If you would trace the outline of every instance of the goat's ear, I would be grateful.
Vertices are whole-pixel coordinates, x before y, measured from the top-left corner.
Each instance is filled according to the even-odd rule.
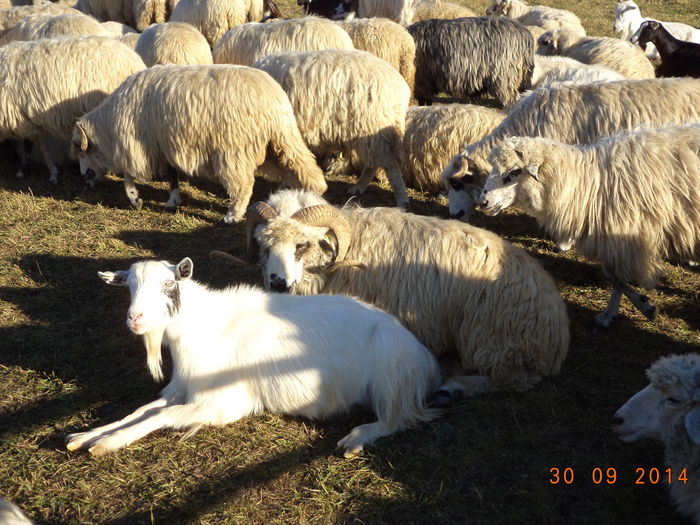
[[[98,272],[98,275],[106,284],[116,286],[127,286],[127,282],[129,274],[129,271],[118,271],[116,272],[106,271],[104,272]]]
[[[541,183],[541,181],[539,177],[539,169],[540,165],[539,164],[535,164],[533,163],[528,165],[524,167],[524,169],[532,178]]]
[[[686,430],[690,438],[696,445],[700,445],[700,406],[694,406],[686,415],[684,421]]]
[[[177,280],[183,280],[191,278],[193,273],[193,264],[192,260],[188,257],[186,257],[179,262],[176,267],[175,272]]]

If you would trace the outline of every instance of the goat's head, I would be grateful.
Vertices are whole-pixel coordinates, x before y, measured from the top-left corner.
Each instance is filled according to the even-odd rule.
[[[475,207],[484,181],[488,174],[487,170],[483,169],[466,151],[455,156],[445,168],[440,176],[448,195],[450,217],[467,222]]]
[[[304,208],[288,216],[279,216],[277,210],[265,202],[259,202],[249,207],[247,218],[248,248],[248,258],[251,262],[257,259],[262,266],[265,288],[277,292],[293,292],[297,286],[315,281],[317,288],[322,288],[322,284],[325,280],[325,272],[340,264],[344,259],[350,244],[351,232],[349,224],[340,210],[328,204],[319,204]]]
[[[511,0],[492,0],[491,5],[486,9],[485,14],[488,16],[499,16],[503,15],[507,16],[510,10],[511,4]]]
[[[646,46],[646,44],[653,40],[659,33],[662,27],[660,23],[652,20],[648,20],[643,22],[634,34],[630,38],[630,42],[634,44],[638,44],[643,50]]]
[[[93,184],[97,176],[105,172],[108,168],[98,146],[93,139],[88,136],[87,127],[87,123],[83,122],[77,122],[74,127],[71,142],[71,155],[79,160],[80,171],[86,182]]]
[[[668,444],[678,430],[684,428],[689,439],[696,445],[700,445],[700,357],[697,353],[687,355],[665,357],[656,362],[647,372],[650,384],[630,398],[613,416],[613,429],[620,439],[627,443],[641,439],[656,439]]]
[[[631,0],[618,0],[614,6],[614,16],[613,31],[617,33],[622,33],[625,29],[632,21],[630,17],[634,16],[631,12],[640,10],[637,5]],[[638,13],[634,13],[638,16],[642,16]]]
[[[540,194],[542,186],[539,174],[539,169],[544,160],[538,139],[522,137],[513,137],[505,140],[493,149],[489,157],[492,168],[481,193],[479,200],[479,208],[488,215],[495,215],[512,204],[517,200],[533,211],[540,211],[542,198]],[[530,188],[534,180],[537,187]]]
[[[193,270],[193,264],[190,258],[185,258],[176,265],[172,265],[165,261],[144,261],[135,263],[126,271],[110,271],[98,272],[98,276],[107,284],[117,286],[128,286],[131,294],[131,302],[127,315],[126,325],[134,334],[144,335],[147,349],[148,366],[155,380],[162,379],[160,344],[164,330],[181,309],[180,286],[182,281],[191,278]]]

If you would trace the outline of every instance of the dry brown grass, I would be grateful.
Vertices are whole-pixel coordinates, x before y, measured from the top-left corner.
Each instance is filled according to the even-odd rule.
[[[650,295],[661,311],[657,322],[649,323],[624,302],[620,321],[609,332],[595,333],[589,329],[594,314],[604,308],[610,291],[597,266],[574,254],[556,255],[531,219],[515,212],[494,218],[476,216],[475,223],[500,233],[538,257],[556,278],[572,321],[571,352],[561,375],[524,394],[498,394],[454,404],[441,420],[379,442],[361,457],[348,461],[334,454],[334,443],[354,425],[371,417],[362,410],[321,422],[270,415],[249,418],[223,428],[206,428],[184,442],[178,432],[160,431],[115,454],[100,458],[64,451],[64,435],[115,420],[156,396],[159,388],[146,374],[142,345],[123,325],[129,295],[102,285],[95,275],[98,270],[126,268],[134,260],[151,257],[178,260],[187,254],[194,259],[196,277],[217,286],[239,281],[259,283],[258,269],[232,268],[207,258],[210,249],[244,251],[244,227],[220,228],[214,225],[226,209],[221,188],[198,184],[185,186],[183,210],[171,216],[160,209],[167,193],[164,183],[142,187],[144,210],[130,211],[119,180],[111,177],[98,190],[85,192],[74,169],[60,186],[51,186],[41,165],[27,182],[14,179],[16,160],[6,151],[0,155],[0,443],[0,494],[22,506],[35,521],[47,523],[246,523],[471,523],[475,524],[616,523],[662,524],[679,522],[668,501],[664,485],[635,485],[635,468],[661,466],[661,445],[649,442],[623,444],[609,431],[610,417],[616,408],[645,383],[643,370],[660,355],[697,351],[700,340],[699,273],[669,264],[666,280]],[[591,34],[611,34],[612,2],[577,0],[543,2],[577,11]],[[700,24],[697,0],[641,2],[644,14]],[[412,193],[415,212],[445,216],[445,206],[425,195]],[[393,205],[393,197],[386,187],[370,186],[364,205]],[[576,475],[573,485],[551,485],[550,467],[573,467]],[[612,485],[594,485],[590,472],[595,468],[616,467],[619,479]],[[330,200],[341,203],[350,182],[338,178],[331,183]],[[272,187],[262,180],[256,184],[255,198],[265,198]],[[471,3],[481,12],[487,2]]]

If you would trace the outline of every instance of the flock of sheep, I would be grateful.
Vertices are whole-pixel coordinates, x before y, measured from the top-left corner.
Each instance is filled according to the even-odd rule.
[[[34,146],[40,151],[55,184],[68,157],[78,160],[86,183],[95,187],[107,172],[121,173],[131,206],[142,207],[136,184],[162,178],[170,182],[169,210],[180,205],[178,178],[205,177],[221,183],[231,200],[223,224],[246,221],[247,255],[219,254],[239,264],[261,264],[264,286],[278,295],[241,285],[214,292],[193,280],[193,261],[135,263],[129,270],[100,272],[106,284],[130,287],[127,327],[144,338],[150,374],[162,381],[161,344],[168,346],[173,360],[172,377],[158,399],[117,422],[68,436],[67,448],[99,454],[119,449],[155,430],[225,424],[264,411],[320,418],[366,402],[378,420],[355,428],[337,444],[346,456],[356,455],[371,441],[436,417],[441,407],[458,398],[502,390],[524,391],[560,371],[569,349],[567,310],[552,279],[535,259],[495,234],[465,223],[476,207],[491,216],[514,204],[533,216],[563,251],[572,248],[600,264],[614,288],[607,308],[594,319],[599,329],[612,326],[623,294],[650,320],[658,311],[633,285],[654,288],[665,260],[695,261],[700,255],[700,79],[700,29],[643,18],[632,0],[618,0],[613,7],[619,39],[588,36],[574,13],[514,0],[494,0],[483,17],[464,7],[433,0],[300,0],[310,16],[284,20],[271,0],[81,0],[13,7],[7,0],[0,16],[0,136],[14,140],[21,160],[17,176],[27,176]],[[650,385],[616,412],[615,430],[622,440],[653,438],[665,442],[668,465],[700,468],[700,356],[665,357],[649,368]],[[387,176],[397,208],[336,207],[321,196],[327,188],[322,166],[359,175],[352,193],[363,193],[377,176]],[[447,192],[453,221],[410,214],[406,185],[432,193]],[[700,480],[673,486],[672,496],[680,511],[700,522]],[[285,187],[262,202],[250,203],[257,169]],[[502,109],[470,104],[430,105],[440,92],[461,100],[490,96]],[[436,357],[457,353],[463,371],[443,378]]]

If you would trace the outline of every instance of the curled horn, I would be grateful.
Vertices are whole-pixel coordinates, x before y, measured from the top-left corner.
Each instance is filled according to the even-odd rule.
[[[247,207],[247,231],[246,258],[249,264],[256,264],[258,257],[258,246],[254,236],[255,230],[258,225],[278,217],[278,212],[270,205],[267,202],[259,201]]]
[[[338,242],[338,250],[335,262],[342,261],[347,253],[351,238],[351,233],[349,223],[341,211],[330,205],[323,204],[308,207],[296,212],[291,218],[310,226],[325,227],[332,230]]]
[[[81,142],[80,147],[81,151],[86,151],[88,148],[88,138],[86,133],[82,126],[78,124],[76,124],[76,126],[80,133],[81,137]]]

